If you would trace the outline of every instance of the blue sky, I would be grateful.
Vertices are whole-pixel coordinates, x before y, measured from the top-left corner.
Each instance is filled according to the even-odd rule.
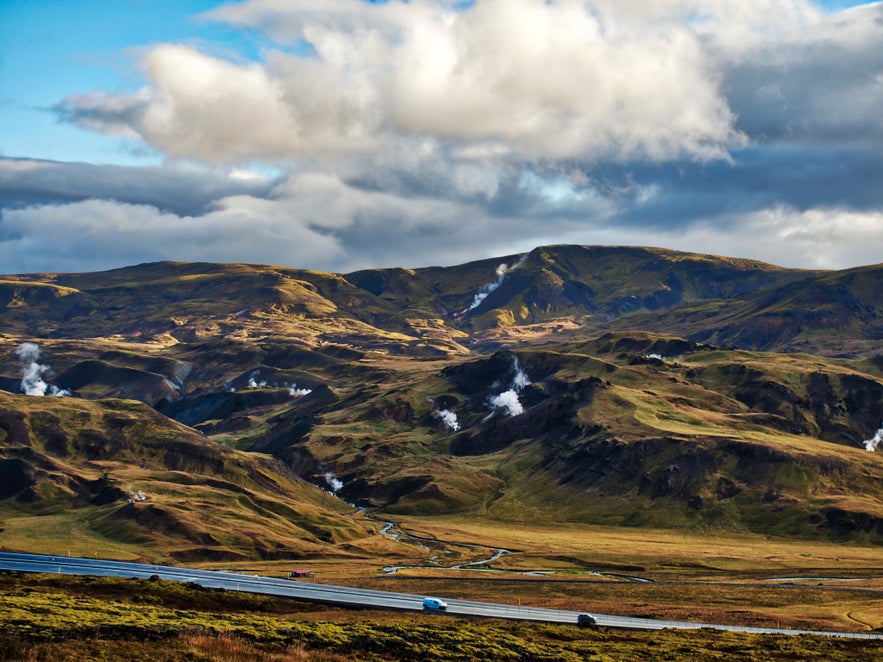
[[[206,0],[99,0],[87,3],[38,0],[0,0],[0,266],[0,272],[90,270],[158,259],[268,262],[329,270],[443,264],[520,252],[545,243],[653,244],[684,250],[749,257],[791,266],[842,268],[882,261],[876,251],[883,242],[883,129],[878,108],[883,107],[883,7],[878,3],[783,0],[636,1],[631,3],[513,0],[383,2],[272,0],[219,3]]]
[[[240,54],[244,57],[260,58],[260,37],[252,33],[229,29],[216,22],[201,20],[199,15],[219,4],[210,0],[92,0],[88,2],[72,2],[61,0],[0,0],[0,25],[4,36],[0,43],[0,146],[2,155],[63,160],[82,160],[92,162],[132,163],[157,162],[161,157],[143,150],[138,154],[133,153],[134,146],[112,141],[72,125],[59,123],[51,108],[71,92],[99,89],[128,93],[145,83],[137,71],[137,51],[160,42],[181,42],[200,45],[216,51]]]

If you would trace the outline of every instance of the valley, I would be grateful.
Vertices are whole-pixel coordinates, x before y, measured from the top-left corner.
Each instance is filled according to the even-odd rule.
[[[833,272],[791,270],[749,261],[647,248],[549,246],[525,254],[443,268],[385,269],[336,274],[243,264],[155,263],[98,273],[0,276],[0,546],[5,550],[279,573],[305,567],[321,582],[435,594],[463,585],[473,600],[485,592],[538,605],[661,618],[862,632],[883,628],[877,593],[883,589],[883,455],[871,448],[883,421],[883,265]],[[386,536],[379,520],[391,522],[408,536]],[[769,580],[794,577],[798,587],[773,587]]]

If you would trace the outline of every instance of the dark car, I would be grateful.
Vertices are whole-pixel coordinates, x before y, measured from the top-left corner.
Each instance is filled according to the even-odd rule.
[[[593,629],[597,628],[597,622],[594,616],[586,613],[580,613],[577,618],[577,625],[580,627],[590,628]]]

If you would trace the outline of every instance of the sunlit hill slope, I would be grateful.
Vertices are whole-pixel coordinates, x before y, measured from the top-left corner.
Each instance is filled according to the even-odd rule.
[[[539,517],[582,523],[761,532],[787,536],[883,541],[883,454],[865,449],[883,423],[883,290],[881,265],[836,272],[793,270],[751,261],[649,248],[552,246],[517,255],[443,268],[366,270],[347,275],[268,266],[156,263],[99,273],[0,276],[0,390],[0,462],[6,479],[0,502],[6,528],[25,530],[26,517],[71,515],[91,532],[124,544],[138,539],[147,520],[177,555],[270,556],[294,549],[302,554],[319,547],[357,548],[365,526],[342,516],[348,507],[308,483],[332,489],[349,502],[410,515],[453,513],[517,522]],[[15,353],[25,342],[39,346],[40,379],[70,397],[39,398],[20,394],[28,363]],[[138,489],[151,496],[149,502],[128,501]]]

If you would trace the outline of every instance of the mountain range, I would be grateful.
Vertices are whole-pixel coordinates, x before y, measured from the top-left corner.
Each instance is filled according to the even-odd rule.
[[[640,247],[546,246],[521,254],[449,267],[376,269],[340,274],[247,264],[155,263],[96,273],[0,275],[0,476],[0,527],[25,533],[38,515],[75,513],[81,531],[122,543],[141,538],[182,558],[271,557],[283,548],[280,538],[297,538],[299,554],[323,545],[359,547],[368,525],[346,516],[347,505],[312,486],[319,485],[353,504],[416,517],[443,513],[516,522],[539,518],[575,523],[759,532],[774,535],[883,542],[883,458],[870,450],[883,421],[883,264],[838,271],[788,269],[753,261]],[[185,501],[184,492],[203,503],[226,504],[208,524]],[[259,544],[282,518],[288,526]],[[146,535],[162,520],[162,541]],[[226,518],[240,534],[221,533]],[[133,501],[135,486],[151,497]],[[26,390],[68,397],[33,397]]]

